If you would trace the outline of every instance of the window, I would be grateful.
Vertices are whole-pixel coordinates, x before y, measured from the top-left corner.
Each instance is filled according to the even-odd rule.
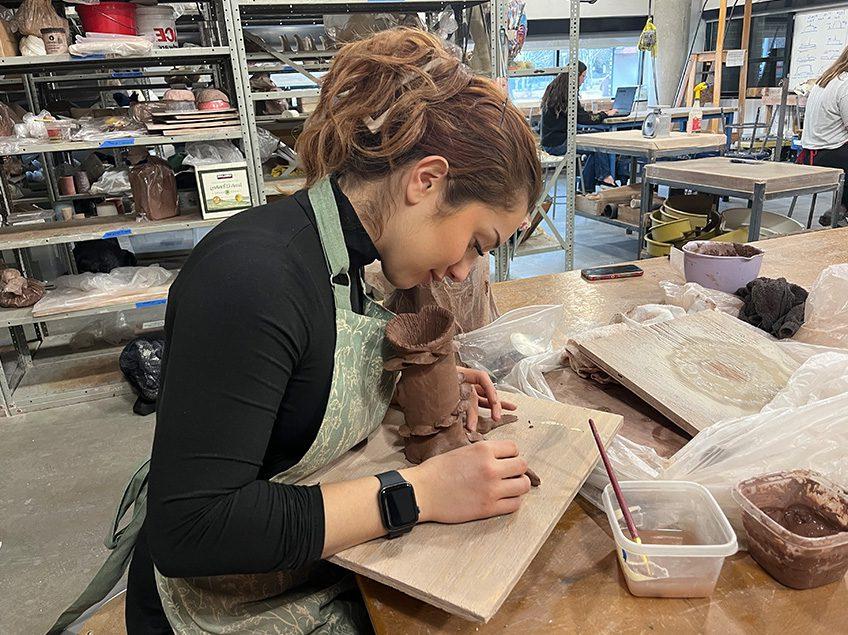
[[[610,98],[615,95],[616,90],[622,86],[637,86],[639,81],[639,50],[634,46],[609,46],[580,49],[580,58],[587,66],[587,77],[580,90],[582,99]],[[509,80],[510,97],[515,101],[537,101],[541,99],[548,84],[553,80],[553,76],[514,77]],[[517,56],[516,61],[532,62],[534,68],[566,67],[568,63],[568,49],[551,49],[529,50],[525,49]],[[646,55],[644,82],[647,95],[653,95],[653,78],[651,73],[649,56]]]
[[[789,53],[787,46],[788,35],[793,24],[792,15],[783,15],[752,16],[749,52],[747,84],[749,88],[760,87],[776,87],[786,72]],[[725,67],[722,76],[722,98],[738,98],[739,68]],[[735,49],[744,48],[741,42],[742,18],[734,18],[728,25],[725,32],[725,49]],[[715,50],[717,35],[717,22],[708,22],[706,37],[710,50]]]

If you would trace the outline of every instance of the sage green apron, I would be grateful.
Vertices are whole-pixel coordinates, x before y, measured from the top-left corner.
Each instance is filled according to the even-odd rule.
[[[338,597],[355,586],[351,575],[328,563],[322,561],[298,570],[254,574],[188,578],[168,578],[154,572],[167,619],[177,633],[294,633],[345,634],[357,632],[361,614],[357,604],[344,601]],[[328,405],[316,438],[304,456],[296,465],[272,478],[272,482],[291,484],[299,481],[340,456],[365,438],[379,426],[385,415],[393,392],[396,375],[383,370],[385,325],[392,314],[366,297],[365,316],[351,311],[349,261],[331,183],[325,178],[309,190],[334,295],[337,333],[332,381]],[[145,515],[147,488],[147,462],[134,476],[125,493],[106,544],[113,552],[87,589],[50,631],[57,632],[106,595],[119,580],[129,562],[134,544]],[[118,524],[134,502],[133,517],[125,528],[118,532]]]

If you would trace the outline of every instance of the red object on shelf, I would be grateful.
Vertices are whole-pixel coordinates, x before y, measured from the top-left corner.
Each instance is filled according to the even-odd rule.
[[[101,2],[100,4],[94,5],[77,4],[76,8],[81,20],[83,28],[86,33],[104,33],[130,35],[136,36],[136,5],[129,2]]]

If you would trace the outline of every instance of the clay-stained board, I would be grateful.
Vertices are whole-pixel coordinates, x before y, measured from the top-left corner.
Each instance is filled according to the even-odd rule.
[[[724,313],[713,311],[704,312],[649,326],[637,327],[625,333],[585,342],[577,341],[581,350],[603,370],[693,436],[715,422],[759,412],[785,384],[799,364],[782,352],[779,346],[765,334]]]
[[[711,134],[707,133],[691,134],[680,132],[671,132],[668,137],[645,138],[640,130],[625,130],[618,131],[577,134],[577,150],[609,151],[622,150],[635,150],[649,152],[656,152],[676,150],[682,153],[722,149],[726,144],[726,136],[722,134]]]
[[[331,561],[466,619],[486,621],[496,613],[543,544],[585,480],[599,458],[587,421],[592,417],[605,444],[609,443],[621,425],[621,416],[518,395],[503,395],[518,405],[518,421],[488,433],[487,439],[513,439],[541,480],[541,485],[531,490],[520,510],[512,515],[455,525],[428,523],[417,526],[411,533],[393,540],[377,539],[337,554]],[[403,415],[391,410],[380,429],[371,436],[364,447],[349,452],[332,465],[305,479],[304,484],[362,477],[408,466],[402,453],[402,441],[396,432]]]

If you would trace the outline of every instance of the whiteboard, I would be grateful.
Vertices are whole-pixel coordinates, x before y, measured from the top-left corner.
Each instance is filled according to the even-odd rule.
[[[807,81],[816,79],[835,61],[848,43],[848,7],[824,11],[800,13],[796,14],[790,62],[790,87],[794,88]]]

